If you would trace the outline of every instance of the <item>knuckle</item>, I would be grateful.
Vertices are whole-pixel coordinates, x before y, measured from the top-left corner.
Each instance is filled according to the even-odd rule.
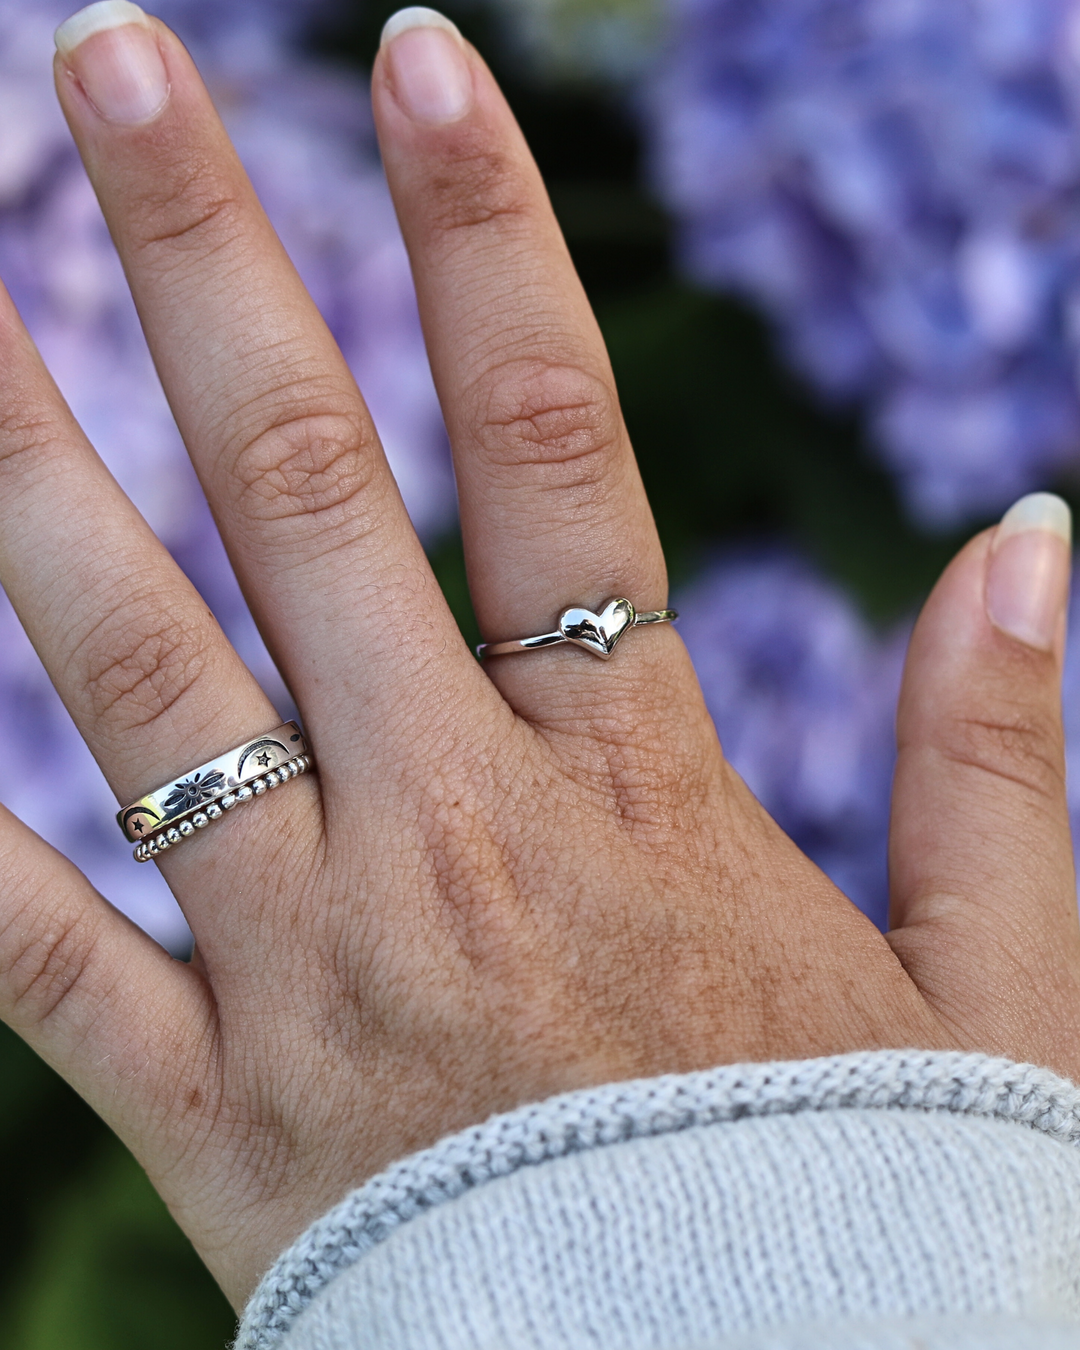
[[[66,447],[64,429],[53,410],[37,403],[10,402],[0,416],[0,470],[6,473],[19,473],[25,463],[36,470],[42,463],[62,454]]]
[[[141,225],[134,238],[135,246],[142,251],[200,248],[238,236],[242,225],[243,205],[234,193],[197,163],[190,169],[174,172],[165,191],[144,199],[136,216]]]
[[[33,924],[33,936],[13,940],[11,951],[4,951],[0,966],[8,1017],[22,1026],[40,1027],[54,1018],[76,990],[85,985],[92,964],[97,942],[93,924],[81,916],[69,916],[42,927],[39,920]],[[10,941],[12,937],[10,931],[3,936]]]
[[[530,214],[532,205],[525,181],[512,159],[498,152],[476,150],[468,147],[451,158],[442,172],[433,177],[430,184],[430,218],[436,231],[451,234],[512,222]]]
[[[970,716],[957,719],[946,753],[953,760],[980,772],[1011,781],[1039,797],[1055,799],[1063,794],[1065,771],[1062,740],[1058,718],[1048,713],[1042,714],[1032,709],[1004,710],[996,716]]]
[[[163,615],[155,595],[132,600],[101,623],[81,642],[74,655],[93,716],[117,724],[124,730],[148,726],[170,711],[196,685],[210,661],[213,644],[212,621]]]
[[[497,466],[537,471],[543,485],[556,488],[597,486],[606,479],[622,445],[621,419],[614,391],[605,380],[579,366],[547,363],[516,362],[486,375],[474,391],[476,435],[488,459]]]
[[[367,496],[377,473],[380,451],[374,431],[367,419],[358,413],[303,413],[282,419],[262,429],[235,454],[232,469],[240,510],[246,518],[264,523],[309,518],[323,520],[351,516],[354,505]]]

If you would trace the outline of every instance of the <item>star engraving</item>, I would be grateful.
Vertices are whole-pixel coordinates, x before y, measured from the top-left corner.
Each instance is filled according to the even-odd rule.
[[[266,751],[264,751],[257,756],[256,755],[256,760],[263,768],[270,765],[272,756]]]
[[[141,835],[144,829],[144,825],[141,819],[137,819],[133,824],[132,828],[137,834]]]

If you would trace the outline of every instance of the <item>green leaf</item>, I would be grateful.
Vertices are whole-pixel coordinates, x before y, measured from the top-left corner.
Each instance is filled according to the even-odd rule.
[[[236,1326],[233,1312],[133,1157],[112,1136],[105,1136],[89,1168],[60,1194],[54,1196],[39,1215],[32,1244],[16,1286],[19,1292],[5,1318],[13,1334],[8,1344],[29,1350],[220,1350],[228,1344]]]

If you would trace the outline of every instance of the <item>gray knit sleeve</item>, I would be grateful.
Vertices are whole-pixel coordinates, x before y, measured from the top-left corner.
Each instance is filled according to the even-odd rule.
[[[260,1284],[244,1315],[236,1350],[635,1350],[1013,1350],[1080,1346],[1080,1091],[1048,1071],[974,1053],[883,1051],[788,1063],[742,1065],[578,1091],[501,1115],[400,1162],[346,1197],[282,1255]]]

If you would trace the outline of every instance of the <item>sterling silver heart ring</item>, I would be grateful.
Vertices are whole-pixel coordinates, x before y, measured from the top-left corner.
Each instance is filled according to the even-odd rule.
[[[572,606],[562,611],[555,631],[532,637],[478,645],[476,652],[480,659],[535,650],[568,643],[581,647],[603,660],[609,659],[622,636],[632,627],[675,621],[678,616],[675,610],[661,610],[638,613],[631,602],[624,598],[615,598],[608,601],[599,614],[578,606]]]

